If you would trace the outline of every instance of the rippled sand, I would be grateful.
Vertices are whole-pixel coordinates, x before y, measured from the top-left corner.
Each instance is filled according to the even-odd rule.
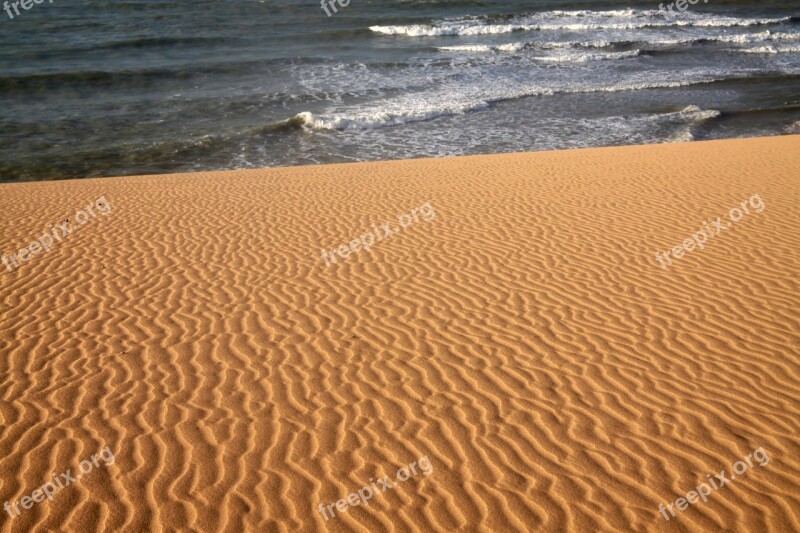
[[[117,459],[15,518],[0,513],[2,531],[607,531],[797,531],[800,527],[800,387],[799,383],[800,135],[774,138],[232,172],[0,185],[0,252],[8,254],[103,194],[114,208],[107,217],[98,217],[13,273],[0,270],[0,500],[13,502],[108,445]],[[767,205],[664,270],[653,258],[757,192]],[[436,219],[414,224],[372,247],[326,268],[319,249],[331,249],[426,202],[435,209]],[[666,522],[657,510],[761,446],[771,459]],[[319,509],[426,454],[433,468],[326,522]]]

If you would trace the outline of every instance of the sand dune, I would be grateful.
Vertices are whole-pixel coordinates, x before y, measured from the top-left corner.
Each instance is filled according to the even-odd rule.
[[[0,500],[14,502],[108,445],[117,459],[16,517],[0,514],[1,531],[738,531],[800,531],[800,329],[798,325],[800,253],[800,135],[774,138],[282,169],[2,185],[0,253],[13,253],[55,223],[103,195],[114,208],[14,271],[0,270]],[[664,270],[653,255],[680,243],[710,218],[722,215],[757,193],[766,206]],[[428,201],[436,215],[326,268],[319,251],[337,247]],[[761,446],[770,458],[666,522],[657,510]],[[327,521],[318,509],[427,454],[433,468]]]

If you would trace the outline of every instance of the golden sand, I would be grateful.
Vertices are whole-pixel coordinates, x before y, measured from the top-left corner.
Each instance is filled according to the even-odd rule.
[[[0,185],[0,253],[14,253],[56,223],[103,195],[113,207],[11,273],[0,264],[0,501],[14,502],[108,446],[116,459],[18,515],[0,514],[1,531],[576,531],[798,531],[800,502],[800,294],[800,135],[772,138],[195,174]],[[327,268],[320,255],[429,201],[436,219],[416,222],[400,232]],[[663,269],[655,258],[757,193],[766,205]],[[770,458],[666,521],[657,508],[683,495],[760,447]],[[325,521],[318,505],[330,505],[425,455],[433,468]]]

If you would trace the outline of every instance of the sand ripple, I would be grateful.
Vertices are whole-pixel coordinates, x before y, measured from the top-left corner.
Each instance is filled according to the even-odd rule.
[[[0,272],[0,420],[0,501],[16,499],[108,444],[117,462],[13,520],[1,517],[2,531],[615,531],[800,531],[800,392],[798,290],[800,135],[779,138],[243,172],[2,185],[0,251],[18,249],[50,222],[104,194],[115,210],[12,274]],[[653,254],[679,242],[705,219],[719,214],[758,192],[768,206],[665,272]],[[437,210],[434,222],[412,225],[374,248],[327,269],[318,253],[427,200]],[[772,460],[666,523],[656,509],[761,445]],[[316,509],[423,455],[429,456],[434,469],[327,523]]]

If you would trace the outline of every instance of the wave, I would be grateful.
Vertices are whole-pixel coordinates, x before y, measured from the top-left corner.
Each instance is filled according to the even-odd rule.
[[[145,37],[119,41],[112,41],[85,48],[85,50],[89,50],[97,48],[112,49],[137,48],[156,48],[186,46],[220,44],[225,44],[227,39],[207,37],[163,37]]]
[[[403,35],[415,37],[424,36],[444,36],[467,35],[482,35],[507,33],[527,29],[533,29],[518,25],[476,25],[464,24],[438,27],[427,25],[391,26],[370,26],[371,31],[388,35]]]
[[[305,117],[297,116],[290,118],[286,120],[271,124],[258,128],[254,129],[247,133],[255,135],[280,133],[294,131],[302,129],[306,124]]]
[[[800,40],[800,33],[774,32],[767,30],[763,32],[737,35],[727,35],[697,39],[692,41],[701,42],[707,41],[711,42],[734,43],[747,43],[777,41],[795,41]]]
[[[610,41],[606,40],[582,41],[528,41],[500,44],[467,44],[435,47],[438,51],[445,52],[478,53],[514,53],[526,50],[544,50],[570,48],[581,49],[617,48],[635,46],[639,47],[646,46],[688,46],[712,43],[741,44],[792,41],[800,41],[800,33],[772,32],[768,30],[763,32],[731,35],[708,36],[679,39],[647,39]],[[785,51],[797,51],[791,47]]]
[[[301,112],[289,121],[300,120],[304,126],[310,129],[331,130],[373,129],[383,127],[400,125],[429,120],[436,118],[455,115],[487,108],[490,103],[483,101],[471,101],[473,102],[455,103],[449,104],[442,107],[432,107],[398,111],[379,111],[352,116],[342,115],[335,115],[331,117],[319,116],[309,112]]]
[[[469,44],[437,47],[438,51],[451,52],[472,52],[477,53],[500,52],[516,52],[528,49],[540,49],[545,50],[567,48],[602,48],[621,45],[629,45],[634,44],[634,41],[615,41],[597,40],[595,41],[582,41],[552,42],[534,41],[511,43],[497,45],[479,44]]]
[[[719,117],[723,114],[720,111],[711,109],[709,110],[705,110],[695,105],[690,105],[678,111],[663,114],[662,116],[669,118],[676,118],[684,120],[699,121],[703,121]]]
[[[285,57],[285,58],[234,60],[223,61],[207,64],[195,64],[182,67],[151,67],[97,70],[48,71],[27,73],[0,73],[0,92],[26,92],[30,93],[60,90],[73,87],[106,87],[143,88],[175,80],[181,81],[200,76],[215,75],[237,75],[244,71],[255,70],[274,65],[285,66],[313,65],[320,62],[320,58],[310,57]]]
[[[759,54],[768,54],[791,53],[800,53],[800,45],[786,45],[780,46],[767,45],[753,48],[746,48],[732,49],[731,51],[748,53]]]
[[[685,123],[684,127],[674,133],[666,139],[666,142],[672,143],[679,142],[688,142],[696,140],[696,128],[702,122],[722,116],[720,111],[711,109],[704,110],[695,105],[690,105],[679,111],[661,114],[658,118],[661,121]]]
[[[534,58],[540,61],[555,62],[569,62],[580,63],[598,60],[608,60],[623,59],[637,57],[643,54],[643,51],[639,49],[619,52],[576,52],[570,51],[549,56],[538,56]]]
[[[532,43],[507,43],[509,44],[497,45],[484,45],[480,44],[458,45],[437,47],[438,50],[452,52],[474,52],[478,53],[485,52],[516,52],[532,46]]]
[[[107,87],[117,85],[144,87],[172,79],[182,80],[192,77],[195,73],[162,68],[152,68],[126,71],[86,71],[42,73],[0,76],[0,92],[15,92],[30,93],[74,86],[82,86]]]
[[[744,27],[775,24],[797,20],[797,17],[788,16],[777,18],[746,18],[694,13],[684,14],[680,20],[668,20],[656,10],[630,10],[618,11],[552,11],[514,17],[499,24],[493,17],[483,16],[455,19],[446,19],[428,24],[373,26],[369,28],[373,32],[388,35],[401,35],[414,37],[435,36],[466,36],[500,34],[522,31],[547,30],[559,30],[574,31],[607,29],[622,30],[665,27]],[[580,18],[581,22],[575,22],[575,18]]]
[[[539,87],[514,90],[483,99],[473,99],[461,102],[456,101],[446,102],[439,106],[429,106],[406,109],[377,109],[371,112],[347,114],[320,115],[309,112],[303,112],[290,119],[279,124],[290,124],[293,128],[302,123],[302,128],[316,130],[349,130],[374,129],[401,125],[485,109],[495,103],[534,96],[604,92],[614,92],[666,88],[673,88],[714,83],[726,78],[692,81],[678,81],[647,83],[622,83],[606,86],[594,87],[554,89]],[[687,108],[677,113],[719,113],[716,111],[704,111],[697,108]],[[709,115],[702,118],[713,118]]]
[[[565,17],[581,17],[598,16],[626,18],[638,18],[651,15],[658,12],[655,10],[638,10],[629,8],[621,10],[608,10],[602,11],[580,10],[567,11],[563,10],[556,10],[548,12],[551,15]]]

